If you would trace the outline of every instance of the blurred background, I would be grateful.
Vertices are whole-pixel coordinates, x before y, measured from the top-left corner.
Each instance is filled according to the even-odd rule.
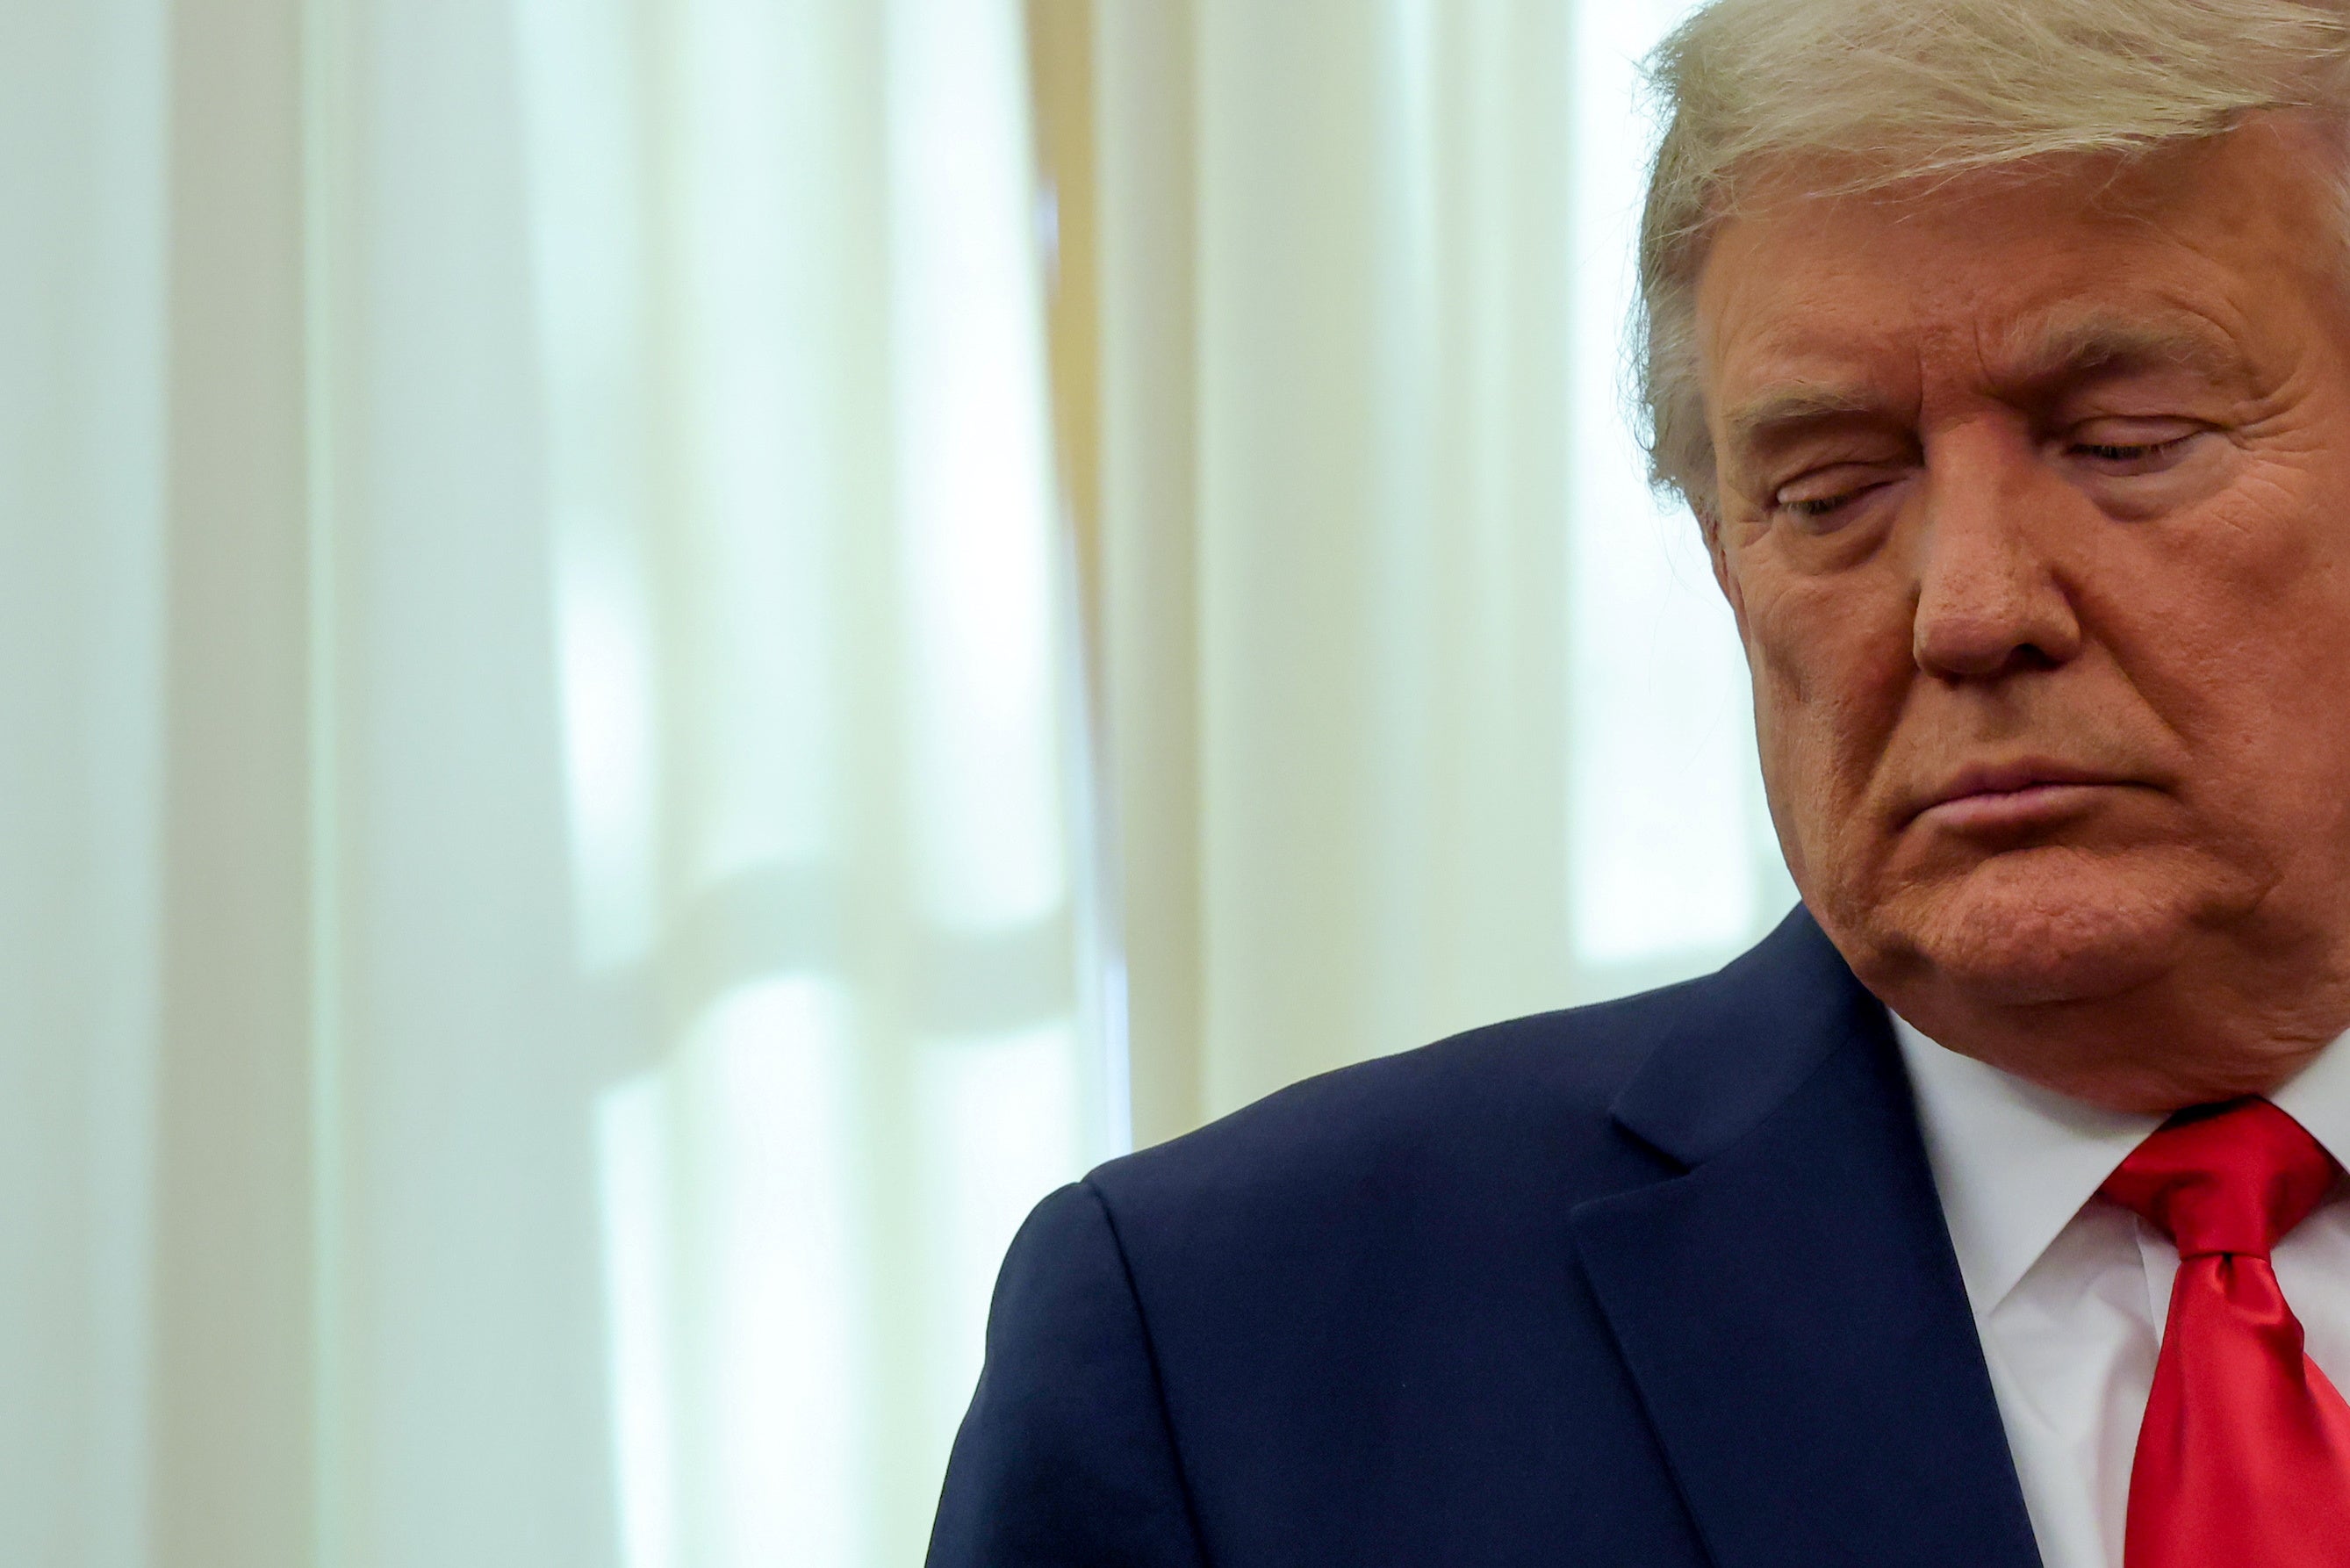
[[[1634,63],[1685,7],[1659,0],[5,0],[0,28],[0,1560],[16,1568],[864,1568],[918,1563],[1003,1247],[1033,1201],[1104,1158],[1174,1135],[1298,1077],[1495,1018],[1603,997],[1715,966],[1793,901],[1758,798],[1739,650],[1688,522],[1650,497],[1621,399],[1631,227],[1648,144]]]

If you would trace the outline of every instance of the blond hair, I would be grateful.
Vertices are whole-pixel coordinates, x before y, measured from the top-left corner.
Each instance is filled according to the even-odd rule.
[[[2073,153],[2138,156],[2166,144],[2223,134],[2251,112],[2303,109],[2350,124],[2350,0],[1716,0],[1689,19],[1651,57],[1648,75],[1666,118],[1642,219],[1635,365],[1654,481],[1678,491],[1710,528],[1714,508],[1714,459],[1699,379],[1694,296],[1708,240],[1759,171],[1817,168],[1826,188],[1855,192]]]

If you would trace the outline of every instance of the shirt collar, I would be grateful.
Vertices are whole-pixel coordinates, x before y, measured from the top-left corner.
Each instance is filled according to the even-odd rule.
[[[2271,1101],[2294,1117],[2345,1168],[2350,1168],[2350,1048],[2344,1045],[2350,1033],[2345,1033],[2319,1054],[2302,1072],[2270,1096]]]
[[[1923,1138],[1970,1303],[1979,1317],[1998,1305],[2130,1151],[2161,1123],[2162,1116],[2108,1111],[2071,1098],[1941,1046],[1895,1013],[1891,1020],[1913,1089]],[[2346,1167],[2350,1167],[2350,1053],[2339,1039],[2272,1097]]]
[[[1971,1307],[1980,1318],[2000,1303],[2129,1152],[2161,1123],[2161,1116],[2111,1112],[2061,1095],[1938,1044],[1895,1013],[1892,1021],[1916,1098],[1921,1131]]]

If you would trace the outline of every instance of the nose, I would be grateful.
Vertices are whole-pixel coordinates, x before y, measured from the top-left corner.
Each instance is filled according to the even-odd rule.
[[[2046,549],[2067,521],[2073,493],[2035,462],[2027,441],[1995,431],[1953,435],[1929,455],[1927,504],[1918,558],[1912,651],[1920,670],[1949,680],[1985,680],[2024,670],[2054,668],[2078,655],[2083,634],[2073,601]]]

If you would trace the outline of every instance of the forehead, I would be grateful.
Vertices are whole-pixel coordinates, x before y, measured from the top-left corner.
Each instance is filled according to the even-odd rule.
[[[2340,308],[2341,204],[2330,163],[2286,136],[2238,133],[2127,166],[2084,161],[2025,172],[1977,175],[1882,193],[1820,196],[1804,192],[1799,169],[1762,185],[1752,203],[1717,232],[1698,284],[1699,332],[1710,413],[1774,389],[1796,395],[1866,379],[1877,392],[1928,396],[1938,380],[1995,384],[2068,363],[2112,363],[2135,355],[2214,375],[2285,347]]]

